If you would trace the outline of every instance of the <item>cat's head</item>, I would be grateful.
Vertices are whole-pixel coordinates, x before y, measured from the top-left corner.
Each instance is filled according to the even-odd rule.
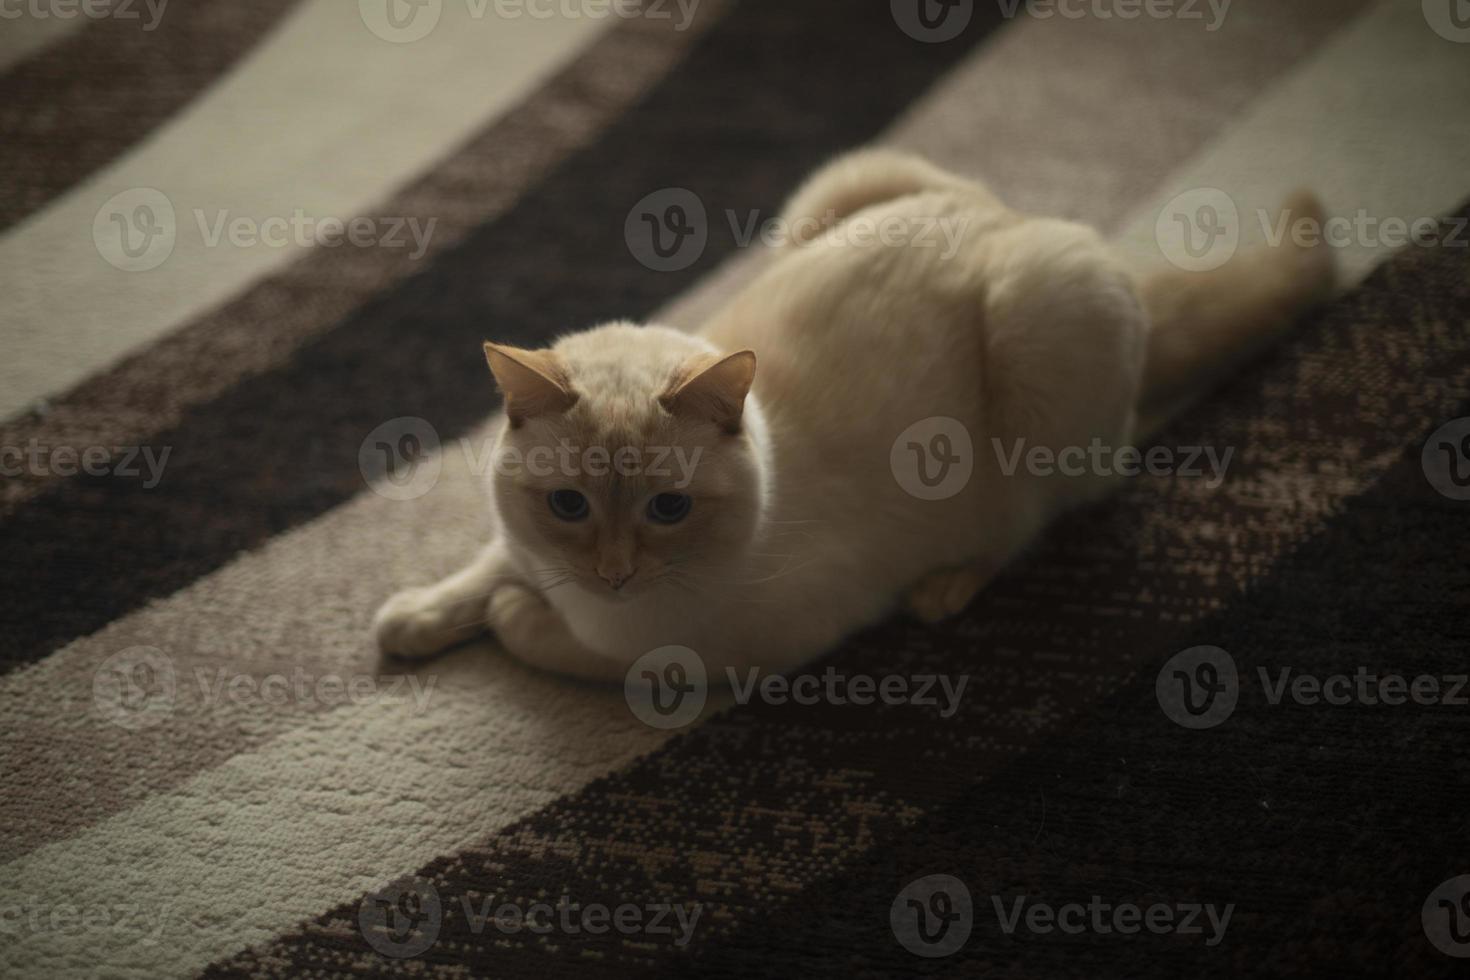
[[[530,558],[538,588],[573,584],[608,599],[637,595],[657,585],[680,585],[694,592],[716,587],[710,571],[748,546],[758,533],[767,490],[759,410],[747,399],[756,372],[754,352],[721,353],[704,341],[671,329],[614,324],[564,338],[551,348],[533,351],[487,343],[484,352],[505,400],[506,420],[494,453],[493,493],[504,534]]]

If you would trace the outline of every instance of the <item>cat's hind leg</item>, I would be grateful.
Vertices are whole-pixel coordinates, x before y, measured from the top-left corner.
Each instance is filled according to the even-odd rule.
[[[410,658],[426,657],[468,640],[486,629],[486,604],[494,590],[512,577],[501,548],[493,544],[481,551],[469,565],[433,585],[403,590],[390,597],[379,609],[374,617],[373,628],[380,650],[387,655]]]
[[[883,148],[872,148],[852,152],[839,157],[819,169],[802,184],[787,202],[780,216],[790,232],[789,244],[802,245],[862,209],[901,197],[931,191],[951,191],[975,198],[978,203],[1000,207],[1000,202],[979,183],[950,173],[916,155]]]

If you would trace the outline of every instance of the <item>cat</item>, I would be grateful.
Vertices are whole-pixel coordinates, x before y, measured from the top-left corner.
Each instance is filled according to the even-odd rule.
[[[718,678],[729,668],[781,670],[801,665],[901,606],[928,622],[959,613],[1057,514],[1106,492],[1116,478],[1100,473],[1071,477],[1005,473],[987,450],[993,443],[1053,447],[1137,444],[1191,399],[1278,338],[1304,310],[1330,292],[1335,274],[1329,249],[1292,245],[1244,253],[1213,272],[1133,275],[1094,231],[1080,224],[1014,213],[980,184],[908,154],[870,148],[839,158],[812,175],[786,204],[783,227],[793,229],[758,277],[696,333],[617,322],[569,335],[542,351],[485,343],[485,356],[505,403],[489,490],[495,535],[469,566],[437,584],[391,596],[374,619],[379,647],[392,656],[425,657],[488,629],[512,655],[536,667],[590,680],[619,681],[639,656],[669,644],[692,648]],[[969,481],[940,495],[905,483],[900,463],[949,466],[955,442],[927,440],[925,426],[960,426],[972,445]],[[873,230],[932,227],[936,221],[963,229],[949,250],[872,234]],[[1322,218],[1316,198],[1300,192],[1285,205],[1296,217]],[[920,436],[906,445],[899,437],[918,423]]]

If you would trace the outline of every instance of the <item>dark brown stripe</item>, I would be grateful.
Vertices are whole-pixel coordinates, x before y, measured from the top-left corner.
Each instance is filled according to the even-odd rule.
[[[137,1],[121,8],[135,17],[113,15],[90,22],[83,29],[18,64],[0,79],[0,172],[0,230],[14,224],[111,161],[166,120],[221,75],[266,32],[295,0],[254,0],[245,4],[228,0],[174,0],[166,5],[152,30],[143,29],[150,21],[146,5]]]
[[[68,639],[90,632],[149,599],[170,593],[245,550],[334,506],[363,489],[357,454],[363,438],[383,421],[406,415],[427,419],[448,439],[482,418],[494,404],[477,347],[486,334],[526,345],[606,319],[647,316],[735,249],[733,238],[713,234],[701,260],[677,274],[650,271],[633,258],[623,237],[626,216],[639,197],[664,187],[687,187],[718,208],[773,210],[802,175],[839,150],[864,142],[970,48],[999,15],[979,13],[962,39],[939,45],[921,44],[896,29],[886,4],[853,8],[837,0],[793,4],[744,3],[701,41],[695,54],[589,149],[572,157],[500,219],[480,228],[436,263],[368,303],[299,351],[290,363],[245,381],[146,442],[173,448],[165,479],[154,489],[118,479],[78,477],[27,502],[6,521],[7,561],[25,585],[0,597],[0,618],[14,624],[2,655],[6,669],[45,655]],[[830,57],[833,24],[842,24],[843,58]],[[883,64],[883,73],[853,71],[858,64]],[[737,94],[728,79],[743,79]]]
[[[1380,974],[1398,959],[1431,967],[1434,956],[1417,933],[1418,901],[1458,868],[1470,788],[1464,711],[1417,712],[1411,731],[1393,711],[1268,709],[1257,687],[1226,727],[1199,733],[1173,727],[1153,699],[1154,675],[1172,652],[1197,642],[1231,648],[1248,679],[1257,664],[1349,673],[1358,664],[1408,673],[1458,671],[1465,620],[1442,621],[1470,581],[1462,564],[1445,569],[1470,544],[1463,504],[1437,497],[1418,470],[1421,441],[1442,422],[1470,410],[1459,395],[1470,385],[1470,251],[1447,248],[1407,251],[1314,321],[1285,351],[1251,370],[1161,438],[1164,444],[1237,447],[1229,482],[1207,495],[1182,480],[1135,480],[1119,497],[1064,521],[956,623],[934,630],[892,621],[818,664],[848,674],[969,674],[968,696],[949,720],[909,707],[768,707],[739,708],[479,845],[421,868],[448,912],[426,963],[505,976],[573,976],[590,961],[601,975],[637,975],[661,965],[672,975],[776,975],[823,971],[876,977],[931,972],[956,964],[918,960],[892,942],[887,911],[902,884],[922,874],[947,873],[969,880],[983,921],[960,964],[1005,975],[1240,975],[1269,954],[1301,971],[1314,956],[1363,957],[1359,936],[1372,936]],[[994,925],[990,894],[1072,900],[1237,902],[1240,942],[1216,953],[1180,939],[1006,939]],[[565,894],[584,903],[703,903],[692,947],[676,950],[667,937],[471,932],[459,901],[530,904]],[[281,976],[303,971],[387,975],[398,967],[361,941],[355,902],[325,914],[301,932],[213,967],[210,976]],[[1370,490],[1342,501],[1338,469],[1390,453],[1401,457]],[[1323,507],[1340,513],[1261,580],[1260,559],[1318,526]]]
[[[673,22],[651,18],[622,19],[527,99],[375,211],[396,221],[416,220],[433,230],[422,256],[413,259],[405,248],[317,248],[223,304],[47,403],[44,416],[33,412],[0,422],[0,446],[84,447],[137,445],[153,433],[178,425],[187,411],[246,379],[282,365],[304,344],[335,326],[377,293],[409,277],[483,223],[511,209],[522,194],[569,155],[586,146],[670,70],[727,6],[725,0],[708,0],[687,30],[675,30]],[[0,517],[65,477],[40,466],[0,481]]]

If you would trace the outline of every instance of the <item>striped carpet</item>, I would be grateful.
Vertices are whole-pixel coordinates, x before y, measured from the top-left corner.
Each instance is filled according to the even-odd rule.
[[[1462,976],[1470,935],[1470,705],[1273,699],[1278,676],[1464,676],[1470,618],[1470,462],[1470,332],[1470,34],[1460,0],[1243,0],[1158,5],[1172,16],[1120,16],[1130,3],[651,1],[638,4],[371,0],[174,0],[65,19],[51,3],[18,6],[0,34],[0,466],[5,579],[0,673],[0,974],[8,977],[685,976]],[[528,345],[616,316],[696,327],[766,261],[737,234],[750,216],[769,217],[808,171],[836,153],[869,142],[905,148],[982,179],[1015,206],[1097,224],[1142,267],[1180,260],[1163,228],[1224,200],[1243,247],[1274,235],[1263,214],[1296,185],[1317,187],[1342,225],[1343,290],[1292,339],[1158,435],[1161,444],[1234,449],[1224,483],[1148,476],[1057,526],[955,621],[931,628],[898,618],[832,651],[810,673],[968,677],[952,715],[907,706],[712,702],[685,728],[645,726],[618,692],[568,683],[516,666],[484,639],[412,670],[376,657],[367,623],[386,595],[453,570],[483,533],[477,463],[496,408],[477,345],[485,337]],[[684,268],[658,272],[638,262],[625,225],[639,200],[672,187],[696,193],[709,215],[706,247]],[[1164,692],[1174,655],[1200,646],[1225,650],[1236,674],[1234,713],[1213,728],[1176,724]],[[430,434],[431,492],[395,493],[373,451],[410,419]],[[1123,930],[1114,911],[1159,909],[1175,924]]]

